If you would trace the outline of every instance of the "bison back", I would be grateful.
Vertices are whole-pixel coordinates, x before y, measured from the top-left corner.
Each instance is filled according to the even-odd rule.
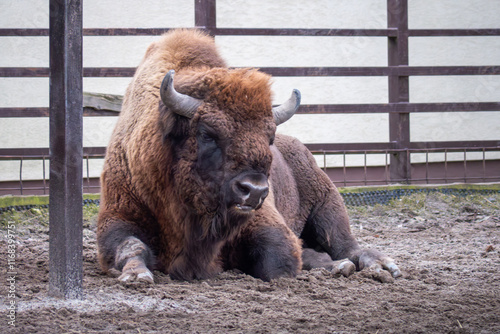
[[[273,161],[272,178],[273,191],[275,195],[276,206],[285,219],[290,228],[299,236],[302,232],[307,221],[317,208],[321,207],[325,201],[334,199],[339,205],[343,205],[342,199],[336,188],[328,177],[318,166],[313,156],[306,146],[297,139],[286,135],[278,134],[275,140],[275,145],[280,156],[276,159],[276,153],[273,157],[277,162]]]

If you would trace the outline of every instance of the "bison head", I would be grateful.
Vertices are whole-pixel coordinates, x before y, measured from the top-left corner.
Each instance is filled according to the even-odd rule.
[[[227,234],[231,226],[249,216],[256,210],[260,208],[269,191],[268,179],[272,160],[270,147],[273,143],[276,127],[293,116],[300,103],[300,93],[295,89],[290,99],[282,105],[273,108],[271,101],[270,76],[253,69],[237,69],[213,68],[202,71],[181,71],[176,78],[174,89],[174,71],[170,71],[164,78],[160,91],[161,101],[162,125],[167,143],[171,147],[173,160],[171,171],[171,178],[182,202],[196,215],[210,217],[210,225],[206,228],[214,234]]]

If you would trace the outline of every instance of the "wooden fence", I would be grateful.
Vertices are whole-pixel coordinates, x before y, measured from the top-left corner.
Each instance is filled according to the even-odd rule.
[[[347,36],[386,37],[388,41],[388,66],[373,67],[265,67],[260,69],[270,75],[285,77],[304,76],[308,77],[329,76],[379,76],[388,77],[388,104],[329,104],[301,105],[298,114],[353,113],[387,113],[389,117],[389,142],[369,143],[340,143],[306,144],[312,152],[323,156],[342,155],[345,162],[346,155],[355,154],[366,157],[364,166],[355,168],[344,166],[327,170],[331,178],[339,185],[406,183],[485,182],[500,182],[500,160],[485,158],[488,152],[500,152],[500,140],[476,141],[418,142],[410,141],[410,113],[500,111],[500,102],[442,103],[409,103],[409,76],[500,75],[500,66],[408,66],[409,37],[422,36],[500,36],[500,29],[408,29],[408,0],[387,0],[387,29],[302,29],[218,28],[216,18],[216,0],[195,0],[195,25],[215,36]],[[46,179],[34,182],[22,181],[22,161],[31,159],[44,160],[49,159],[49,150],[44,148],[0,149],[0,160],[16,160],[20,162],[20,181],[0,183],[0,194],[37,193],[46,191],[48,184]],[[83,36],[100,36],[159,35],[165,33],[169,28],[92,28],[83,30]],[[99,68],[85,67],[83,71],[83,77],[132,77],[136,68],[113,67]],[[49,68],[0,67],[0,77],[49,77]],[[13,117],[49,117],[49,108],[0,108],[0,118]],[[49,29],[0,29],[0,36],[49,36]],[[365,163],[368,154],[384,154],[387,162],[384,167],[370,167]],[[104,157],[105,147],[84,147],[84,158],[88,159]],[[84,116],[116,116],[115,112],[84,108]],[[83,188],[89,192],[99,191],[98,183],[87,175]],[[437,152],[443,152],[445,161],[438,164],[429,161],[428,155]],[[425,154],[425,163],[412,164],[410,156],[415,153]],[[448,161],[447,156],[452,152],[461,152],[464,156],[463,161]],[[482,159],[468,162],[467,155],[472,152],[482,153]]]

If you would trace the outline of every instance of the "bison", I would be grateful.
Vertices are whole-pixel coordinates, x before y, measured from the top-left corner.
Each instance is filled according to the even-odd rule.
[[[321,267],[347,275],[366,266],[396,277],[401,274],[393,260],[377,251],[361,248],[351,234],[348,217],[342,198],[334,185],[318,166],[305,146],[292,137],[276,134],[276,126],[292,117],[300,104],[300,92],[294,89],[289,100],[278,106],[272,106],[270,76],[252,68],[229,69],[218,53],[213,38],[199,30],[180,29],[171,31],[149,46],[124,96],[122,110],[108,146],[101,181],[102,190],[97,232],[100,265],[104,271],[115,269],[121,272],[120,281],[154,281],[152,270],[168,273],[173,279],[186,280],[210,278],[223,270],[236,269],[266,281],[282,276],[293,277],[301,270]]]

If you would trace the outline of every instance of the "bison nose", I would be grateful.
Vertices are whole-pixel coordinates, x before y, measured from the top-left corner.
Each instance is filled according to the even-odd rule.
[[[231,182],[231,188],[234,201],[237,203],[236,207],[244,211],[250,211],[259,208],[269,193],[269,186],[267,178],[264,174],[256,173],[245,173],[247,174],[240,175],[234,178]]]

